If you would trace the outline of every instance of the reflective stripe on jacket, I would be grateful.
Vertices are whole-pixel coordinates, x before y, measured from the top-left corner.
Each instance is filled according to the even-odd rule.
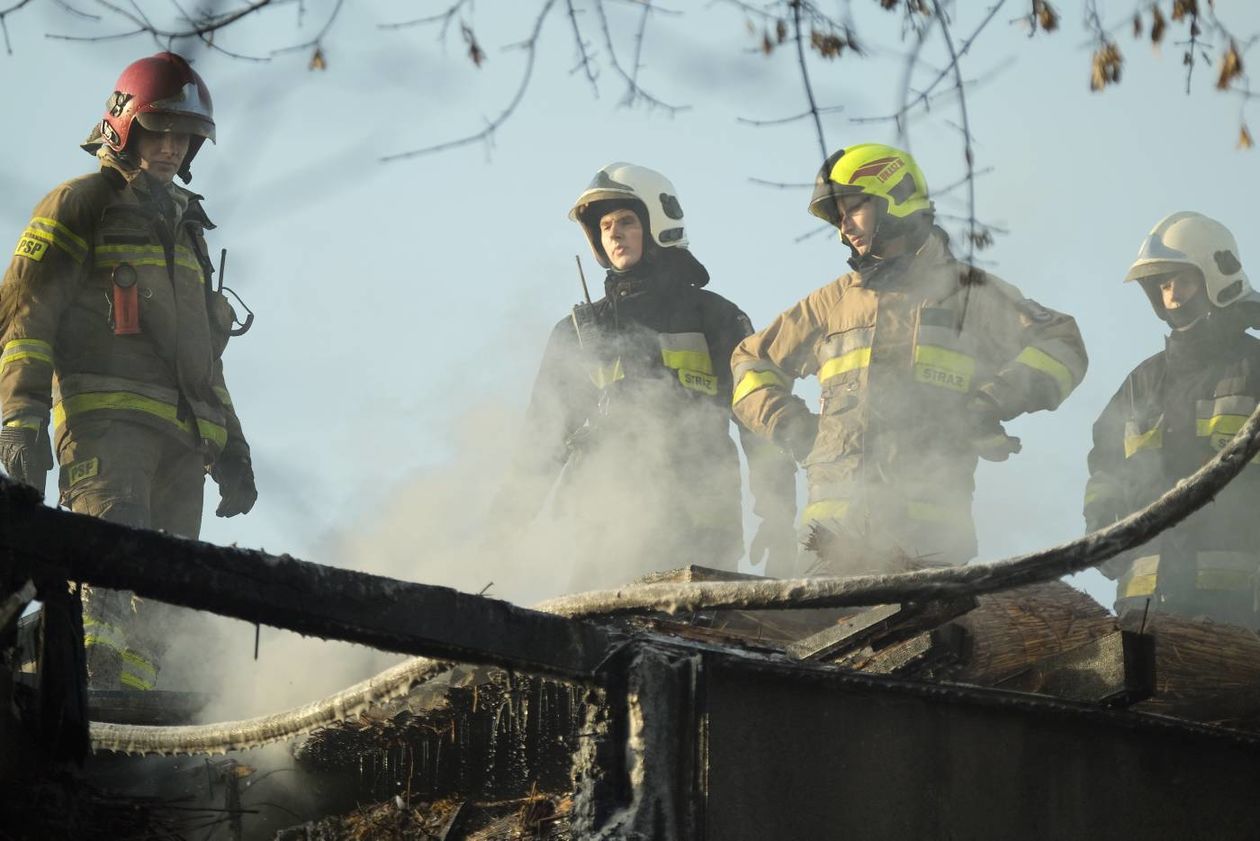
[[[108,164],[98,173],[71,180],[56,188],[39,204],[20,239],[0,290],[0,396],[4,417],[51,415],[60,438],[85,420],[124,419],[161,429],[203,449],[209,461],[232,437],[244,440],[224,382],[220,356],[231,326],[230,309],[220,294],[210,292],[202,230],[210,226],[194,194],[182,190],[178,201],[167,196],[144,175],[130,181]],[[133,268],[140,329],[139,334],[114,334],[114,273],[123,265]]]
[[[812,513],[824,502],[856,530],[884,532],[909,552],[930,552],[961,562],[976,552],[970,509],[976,454],[967,406],[979,393],[989,396],[1005,420],[1029,411],[1056,408],[1083,378],[1088,361],[1074,320],[1026,299],[1013,286],[955,261],[943,233],[936,229],[917,252],[862,272],[853,272],[818,290],[740,344],[732,357],[735,414],[748,427],[787,446],[793,430],[815,423],[818,431],[807,459]],[[791,391],[792,380],[817,375],[822,389],[821,413],[816,419]]]

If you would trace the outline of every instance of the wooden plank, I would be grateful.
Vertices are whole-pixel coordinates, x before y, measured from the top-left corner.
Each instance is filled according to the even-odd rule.
[[[319,637],[338,639],[396,652],[572,676],[590,676],[610,648],[609,636],[591,624],[521,608],[502,601],[438,587],[310,563],[288,556],[182,539],[162,533],[132,528],[46,507],[28,489],[0,477],[0,572],[13,566],[43,587],[63,587],[65,579],[134,592],[143,597]]]

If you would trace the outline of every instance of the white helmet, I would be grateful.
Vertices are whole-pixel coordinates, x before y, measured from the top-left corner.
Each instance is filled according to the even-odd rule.
[[[1199,213],[1184,211],[1171,214],[1158,222],[1141,245],[1138,256],[1126,274],[1125,281],[1143,280],[1165,274],[1187,266],[1197,269],[1202,276],[1209,301],[1217,307],[1225,307],[1241,301],[1260,302],[1260,294],[1253,290],[1242,267],[1235,238],[1223,224]]]
[[[688,242],[684,227],[684,215],[672,183],[659,172],[640,166],[623,162],[615,162],[602,167],[576,201],[568,214],[569,218],[581,225],[598,262],[605,268],[611,266],[601,244],[598,226],[600,217],[609,211],[602,202],[634,202],[642,208],[641,219],[648,229],[653,242],[661,248],[687,248]]]

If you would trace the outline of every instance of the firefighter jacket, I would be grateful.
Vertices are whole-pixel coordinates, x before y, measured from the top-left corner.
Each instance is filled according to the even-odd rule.
[[[999,279],[954,260],[944,232],[934,227],[915,252],[851,272],[813,293],[738,346],[732,358],[735,414],[745,425],[791,449],[806,466],[810,497],[802,521],[832,521],[865,542],[851,571],[887,571],[899,559],[958,563],[975,555],[976,541],[970,508],[977,460],[977,404],[990,409],[989,424],[1035,410],[1056,408],[1082,380],[1088,360],[1074,319],[1036,304]],[[821,414],[816,416],[791,392],[793,379],[817,375],[821,386]]]
[[[747,318],[732,302],[701,288],[708,272],[684,249],[661,249],[625,274],[608,273],[605,297],[594,304],[596,326],[580,331],[568,317],[554,327],[543,357],[526,416],[525,444],[515,464],[515,477],[533,476],[536,486],[526,502],[539,504],[563,469],[556,495],[556,512],[599,532],[597,544],[615,543],[623,525],[638,533],[625,537],[639,546],[638,554],[654,554],[653,567],[682,563],[732,567],[743,551],[739,456],[730,434],[732,386],[728,362],[734,346],[753,330]],[[790,530],[795,513],[795,467],[784,453],[740,428],[757,514]],[[653,531],[653,540],[643,542],[643,531]]]
[[[1148,505],[1209,460],[1243,425],[1260,400],[1260,341],[1249,335],[1230,310],[1224,310],[1168,338],[1165,350],[1147,359],[1131,372],[1095,423],[1084,509],[1088,530],[1096,530]],[[1221,621],[1257,628],[1256,577],[1260,562],[1260,523],[1255,515],[1260,496],[1260,466],[1247,466],[1213,501],[1149,543],[1103,564],[1103,572],[1118,580],[1117,612],[1149,609],[1191,615],[1207,615]]]
[[[127,176],[107,159],[99,172],[60,184],[40,202],[20,239],[0,290],[0,401],[5,419],[52,416],[58,446],[81,424],[97,419],[121,419],[155,428],[202,449],[209,464],[231,439],[241,448],[246,445],[223,376],[221,356],[232,326],[232,309],[224,297],[210,288],[212,272],[202,231],[213,227],[201,208],[199,196],[178,188],[170,189],[141,173]],[[140,329],[132,335],[115,334],[114,289],[116,279],[134,283]]]

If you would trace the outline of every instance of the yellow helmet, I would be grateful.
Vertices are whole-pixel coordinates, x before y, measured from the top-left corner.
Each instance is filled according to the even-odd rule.
[[[843,196],[862,195],[884,199],[886,214],[902,220],[914,213],[933,210],[925,177],[912,156],[906,152],[883,144],[867,143],[847,147],[828,157],[819,171],[809,207],[809,212],[839,228],[839,216],[835,201]]]

